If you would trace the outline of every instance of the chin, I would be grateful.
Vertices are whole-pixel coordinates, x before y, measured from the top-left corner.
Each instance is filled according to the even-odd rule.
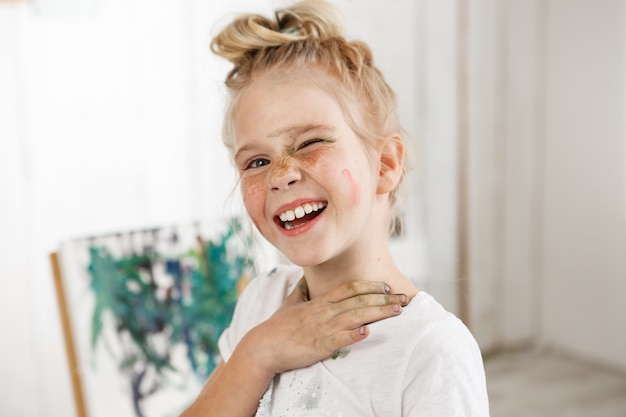
[[[309,267],[313,267],[321,264],[327,261],[327,258],[323,257],[318,254],[307,253],[301,254],[291,254],[287,252],[282,252],[289,260],[291,262],[296,265],[304,268]]]

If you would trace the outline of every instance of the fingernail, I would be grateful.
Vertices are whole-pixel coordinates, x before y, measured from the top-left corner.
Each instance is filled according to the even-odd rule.
[[[386,294],[389,294],[391,292],[391,288],[388,286],[390,285],[384,284],[384,290]]]
[[[361,336],[365,334],[365,326],[361,326],[359,329],[359,333]]]
[[[405,305],[408,301],[408,297],[406,295],[402,294],[401,296],[400,294],[400,300],[403,305]]]
[[[397,304],[394,304],[392,305],[393,311],[398,312],[400,312],[401,308],[401,306]]]

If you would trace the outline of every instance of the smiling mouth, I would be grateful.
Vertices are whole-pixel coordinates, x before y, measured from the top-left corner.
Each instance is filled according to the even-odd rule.
[[[327,204],[326,202],[315,202],[311,203],[306,203],[293,209],[283,212],[275,218],[276,222],[282,227],[287,230],[295,229],[302,226],[319,215],[326,208]]]

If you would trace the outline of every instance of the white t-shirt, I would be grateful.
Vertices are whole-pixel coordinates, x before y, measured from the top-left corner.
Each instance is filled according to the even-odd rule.
[[[276,376],[260,403],[256,417],[288,417],[311,416],[358,417],[374,416],[383,417],[446,417],[467,416],[484,417],[489,415],[484,369],[480,352],[476,342],[464,324],[440,305],[427,293],[420,291],[398,316],[370,324],[370,335],[364,340],[340,350],[331,357],[306,368],[289,371]],[[248,330],[270,317],[281,305],[285,297],[289,295],[303,274],[301,268],[282,266],[252,281],[241,296],[236,308],[232,323],[219,339],[219,348],[223,359],[227,361],[238,343]]]

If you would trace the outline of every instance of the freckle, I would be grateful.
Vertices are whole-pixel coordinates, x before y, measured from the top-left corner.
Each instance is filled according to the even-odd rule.
[[[254,180],[243,180],[240,187],[244,201],[255,198],[263,191],[265,185],[262,181]]]
[[[357,205],[359,202],[360,198],[360,194],[358,186],[355,182],[349,170],[345,169],[341,171],[342,175],[347,179],[350,185],[351,189],[351,201],[353,205]]]

